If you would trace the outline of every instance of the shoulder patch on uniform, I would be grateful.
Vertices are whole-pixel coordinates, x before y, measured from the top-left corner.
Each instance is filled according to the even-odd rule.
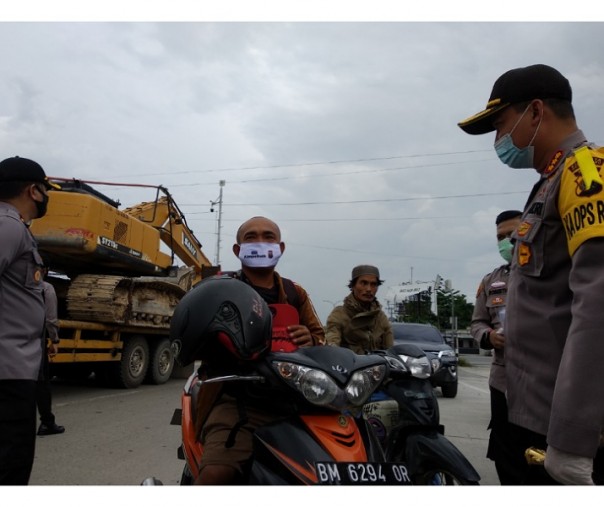
[[[596,165],[596,161],[592,155],[592,151],[588,146],[584,146],[574,151],[575,163],[571,163],[569,169],[573,172],[577,186],[576,191],[577,196],[584,197],[588,197],[596,194],[602,191],[604,184],[599,173],[602,163],[602,159],[597,158],[599,168]]]
[[[604,148],[594,148],[582,147],[566,160],[564,170],[562,174],[558,199],[558,209],[565,229],[569,254],[572,256],[577,249],[587,240],[597,237],[604,237],[604,184],[601,173],[604,162]]]
[[[523,242],[518,245],[517,251],[518,251],[517,257],[518,263],[521,266],[528,264],[531,258],[531,252],[530,248],[528,244]]]
[[[522,237],[526,236],[532,227],[532,224],[528,222],[522,222],[517,228],[516,233],[518,237]]]

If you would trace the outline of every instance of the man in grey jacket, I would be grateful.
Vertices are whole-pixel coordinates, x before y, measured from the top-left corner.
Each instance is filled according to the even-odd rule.
[[[42,347],[40,342],[44,327],[45,311],[42,293],[42,259],[38,253],[35,241],[28,228],[30,221],[45,215],[48,198],[48,190],[55,185],[49,182],[41,166],[32,160],[13,156],[0,162],[0,397],[0,485],[28,485],[34,457],[36,432],[36,408],[35,389],[41,362]]]
[[[501,161],[512,168],[534,168],[540,177],[531,191],[519,226],[513,235],[515,242],[509,283],[505,329],[507,397],[510,424],[514,425],[518,447],[535,446],[546,450],[545,469],[557,482],[567,484],[592,484],[601,481],[597,465],[602,455],[601,438],[604,422],[604,370],[601,363],[604,356],[604,264],[604,182],[600,173],[604,159],[604,149],[589,143],[577,125],[572,104],[572,91],[568,81],[557,69],[544,65],[533,65],[507,71],[495,81],[486,109],[458,124],[465,132],[476,135],[496,131],[495,150]]]
[[[499,214],[495,219],[498,249],[505,263],[484,276],[478,288],[471,325],[471,333],[480,349],[495,350],[490,372],[489,383],[491,407],[490,433],[487,457],[494,461],[500,483],[504,485],[517,485],[522,483],[522,475],[527,464],[523,456],[516,455],[511,451],[508,434],[509,428],[507,412],[505,362],[504,356],[505,338],[504,320],[506,308],[507,290],[513,247],[510,237],[519,224],[522,212],[518,210],[506,210]]]

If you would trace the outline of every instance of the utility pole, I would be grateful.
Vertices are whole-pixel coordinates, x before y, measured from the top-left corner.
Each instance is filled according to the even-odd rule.
[[[442,278],[441,278],[439,274],[437,274],[435,279],[434,282],[432,295],[431,306],[431,310],[438,318],[438,303],[437,292],[441,287]]]
[[[223,188],[225,185],[225,180],[220,180],[219,183],[220,190],[219,191],[219,198],[215,201],[211,201],[211,206],[210,211],[214,213],[214,206],[218,205],[217,233],[217,239],[215,259],[215,266],[220,266],[220,254],[221,232],[222,211],[223,195]]]
[[[455,317],[454,304],[454,291],[452,285],[452,281],[448,278],[445,282],[445,290],[450,291],[451,301],[451,327],[453,336],[455,353],[458,358],[459,355],[459,349],[457,333],[457,318]]]

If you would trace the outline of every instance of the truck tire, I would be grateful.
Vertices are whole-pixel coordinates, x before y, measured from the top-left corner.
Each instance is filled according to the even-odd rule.
[[[151,348],[149,368],[147,372],[145,381],[148,383],[157,385],[164,384],[171,376],[174,366],[174,354],[169,339],[160,339],[158,342],[153,344]]]
[[[127,389],[139,387],[144,380],[149,366],[149,347],[147,341],[143,336],[137,335],[124,338],[124,344],[120,361],[108,364],[103,376],[110,385]]]

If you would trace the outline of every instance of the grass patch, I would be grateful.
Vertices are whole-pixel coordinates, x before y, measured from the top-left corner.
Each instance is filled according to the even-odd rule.
[[[458,366],[465,367],[469,367],[474,366],[464,357],[458,357]]]

